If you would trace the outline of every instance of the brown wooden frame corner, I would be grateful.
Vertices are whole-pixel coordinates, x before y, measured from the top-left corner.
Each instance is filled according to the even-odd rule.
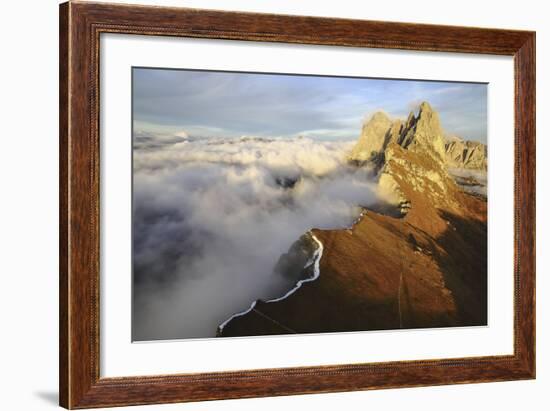
[[[275,15],[98,3],[71,2],[60,5],[60,351],[60,405],[69,408],[84,408],[327,392],[526,379],[535,378],[535,32]],[[313,367],[116,378],[100,378],[99,360],[99,51],[101,33],[112,33],[296,43],[431,51],[477,53],[514,56],[515,70],[515,238],[514,355],[502,356]]]

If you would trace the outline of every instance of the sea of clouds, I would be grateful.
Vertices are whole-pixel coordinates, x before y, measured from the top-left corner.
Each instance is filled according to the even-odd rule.
[[[245,137],[233,139],[160,136],[139,132],[134,134],[133,213],[133,263],[134,269],[133,340],[148,340],[213,337],[219,325],[234,313],[246,310],[255,299],[273,299],[285,294],[297,280],[272,272],[276,262],[300,236],[312,228],[330,229],[348,227],[361,212],[360,206],[371,206],[379,201],[371,169],[347,165],[346,157],[355,142],[316,141],[308,138],[286,139],[264,139]]]

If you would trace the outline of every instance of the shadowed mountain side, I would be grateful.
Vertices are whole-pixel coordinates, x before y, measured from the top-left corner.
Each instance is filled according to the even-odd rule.
[[[345,230],[312,231],[323,244],[325,250],[320,262],[321,275],[316,281],[305,284],[286,299],[272,303],[258,302],[251,312],[230,322],[223,330],[223,336],[234,336],[329,332],[478,325],[485,325],[487,321],[486,303],[487,299],[485,225],[483,221],[442,212],[436,216],[447,228],[436,237],[402,219],[367,212],[351,233]],[[473,197],[467,201],[483,203]]]

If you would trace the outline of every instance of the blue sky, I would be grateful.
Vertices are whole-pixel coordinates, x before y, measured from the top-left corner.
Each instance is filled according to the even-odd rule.
[[[404,118],[423,101],[427,101],[440,113],[442,125],[447,133],[458,135],[466,139],[486,142],[487,102],[487,86],[483,84],[354,78],[243,73],[235,73],[135,68],[133,74],[134,130],[164,134],[185,133],[192,136],[215,137],[237,137],[245,135],[267,137],[295,137],[301,135],[313,138],[354,140],[358,138],[363,121],[376,111],[383,110],[391,116]]]

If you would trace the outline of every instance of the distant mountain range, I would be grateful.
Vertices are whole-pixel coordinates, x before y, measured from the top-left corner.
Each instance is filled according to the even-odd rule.
[[[382,112],[375,113],[363,126],[359,140],[349,155],[349,162],[357,167],[374,167],[380,193],[385,202],[376,208],[364,209],[360,218],[351,228],[336,230],[313,230],[298,241],[288,253],[282,256],[275,270],[302,270],[302,278],[311,278],[311,261],[318,256],[319,276],[315,280],[304,283],[287,297],[269,302],[256,301],[251,310],[234,318],[217,331],[219,336],[229,336],[356,331],[388,329],[486,325],[487,321],[487,202],[484,194],[470,188],[483,184],[478,180],[487,170],[487,148],[482,143],[446,138],[437,112],[425,101],[420,107],[418,115],[410,114],[406,121],[392,120]],[[317,241],[322,245],[322,256],[318,251]]]

